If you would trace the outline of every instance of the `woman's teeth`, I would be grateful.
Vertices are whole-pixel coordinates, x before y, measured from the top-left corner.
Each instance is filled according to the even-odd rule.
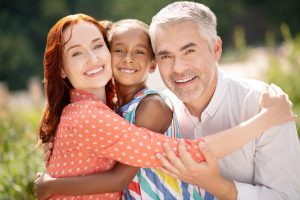
[[[103,67],[102,67],[89,71],[85,72],[86,75],[93,75],[98,73],[103,70]]]

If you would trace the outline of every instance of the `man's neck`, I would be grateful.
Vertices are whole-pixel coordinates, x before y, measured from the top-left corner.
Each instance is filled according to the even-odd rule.
[[[192,115],[197,117],[200,119],[202,112],[206,109],[210,102],[213,96],[217,85],[218,75],[218,70],[216,70],[216,72],[211,83],[198,99],[192,102],[184,102],[185,105],[189,111]]]

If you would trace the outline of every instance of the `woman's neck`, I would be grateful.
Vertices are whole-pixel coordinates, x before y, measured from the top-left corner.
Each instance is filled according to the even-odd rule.
[[[129,85],[124,85],[120,84],[117,82],[115,82],[116,91],[118,100],[118,106],[122,106],[130,102],[134,97],[137,93],[143,89],[147,88],[145,83],[144,83],[137,85],[131,86],[133,85],[127,86]]]
[[[95,95],[99,98],[99,100],[106,104],[106,94],[105,87],[101,88],[93,89],[87,90],[87,91]]]

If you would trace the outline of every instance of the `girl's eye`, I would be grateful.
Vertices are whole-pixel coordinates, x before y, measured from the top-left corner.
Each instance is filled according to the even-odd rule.
[[[116,49],[115,52],[119,53],[123,53],[125,52],[121,49]]]
[[[73,53],[72,56],[73,57],[75,57],[81,54],[81,52],[77,51]]]
[[[138,51],[135,53],[139,54],[143,54],[141,55],[145,54],[143,51]]]

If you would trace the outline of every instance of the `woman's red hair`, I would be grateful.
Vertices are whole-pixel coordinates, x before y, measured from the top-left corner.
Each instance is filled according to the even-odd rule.
[[[63,66],[62,57],[64,46],[67,41],[63,41],[63,32],[67,27],[72,26],[77,23],[81,21],[85,21],[93,24],[99,29],[102,34],[107,45],[108,45],[107,38],[107,34],[105,28],[98,21],[91,17],[87,15],[83,14],[76,14],[67,16],[58,21],[51,29],[48,34],[46,47],[44,55],[44,88],[47,104],[40,123],[39,128],[39,139],[44,143],[48,142],[55,134],[58,126],[63,108],[70,103],[70,91],[73,87],[67,78],[63,79],[61,75],[62,70]],[[111,79],[106,86],[106,98],[107,104],[111,109],[114,106],[113,99],[115,96],[115,90]]]

